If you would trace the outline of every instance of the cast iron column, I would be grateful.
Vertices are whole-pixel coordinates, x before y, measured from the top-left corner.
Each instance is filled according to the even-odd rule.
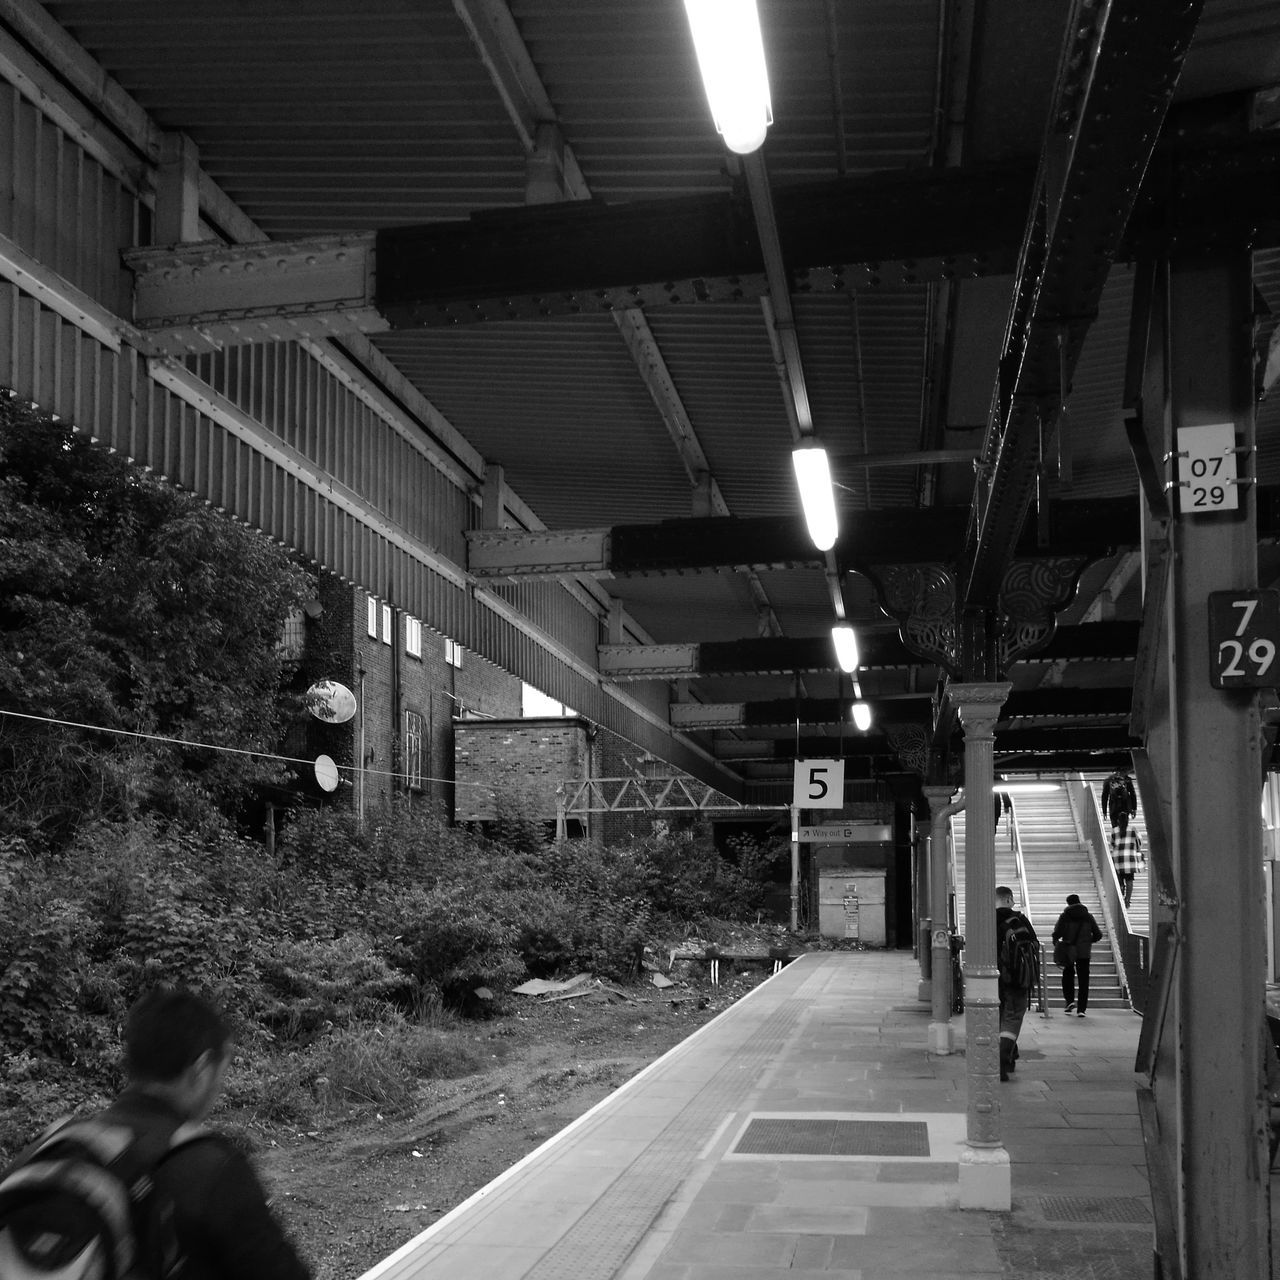
[[[1269,1275],[1267,1113],[1262,1056],[1265,967],[1261,819],[1261,735],[1256,693],[1249,689],[1211,688],[1206,602],[1211,591],[1247,591],[1257,586],[1256,501],[1251,487],[1239,486],[1239,510],[1197,516],[1189,489],[1179,489],[1182,513],[1173,521],[1170,593],[1175,786],[1173,790],[1174,856],[1181,901],[1182,943],[1177,960],[1178,1106],[1181,1121],[1180,1210],[1185,1227],[1185,1274],[1199,1280],[1226,1280]],[[1254,442],[1251,349],[1253,294],[1249,254],[1244,251],[1209,261],[1173,263],[1170,277],[1169,366],[1175,449],[1179,427],[1232,422],[1236,444],[1250,449]],[[1252,453],[1239,455],[1241,475],[1253,475]]]
[[[994,725],[1011,688],[1010,683],[953,684],[948,691],[965,731],[964,747],[966,811],[965,866],[965,1028],[968,1084],[967,1144],[960,1157],[960,1208],[1003,1210],[1011,1209],[1011,1178],[1008,1154],[999,1138],[999,1013],[995,937],[994,819],[992,806]]]

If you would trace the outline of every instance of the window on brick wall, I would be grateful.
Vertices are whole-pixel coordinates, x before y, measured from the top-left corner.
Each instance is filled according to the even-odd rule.
[[[422,658],[422,623],[415,618],[406,615],[405,624],[405,643],[406,653],[417,658]]]
[[[447,664],[460,669],[463,664],[463,653],[462,646],[453,640],[445,639],[445,659]]]
[[[285,618],[281,636],[278,646],[281,658],[286,662],[297,662],[301,660],[305,645],[305,615],[302,609],[298,608],[289,611]]]
[[[423,785],[423,753],[424,721],[421,714],[411,711],[405,711],[404,767],[405,785],[412,790],[421,790]]]
[[[369,636],[376,639],[378,635],[379,617],[379,608],[377,599],[371,596],[367,600],[367,631]]]
[[[392,632],[392,607],[388,604],[383,604],[381,608],[382,616],[382,640],[384,644],[391,645],[393,641]]]

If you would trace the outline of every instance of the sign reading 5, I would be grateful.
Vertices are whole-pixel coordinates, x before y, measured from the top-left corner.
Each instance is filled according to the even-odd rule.
[[[801,808],[818,809],[840,809],[844,807],[844,760],[796,760],[794,770],[793,805]]]

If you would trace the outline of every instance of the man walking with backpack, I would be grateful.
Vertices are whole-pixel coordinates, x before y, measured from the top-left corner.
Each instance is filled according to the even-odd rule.
[[[215,1008],[191,992],[162,987],[145,994],[130,1010],[124,1032],[127,1085],[115,1102],[95,1118],[65,1124],[27,1151],[0,1181],[0,1276],[130,1276],[192,1280],[308,1280],[310,1274],[270,1211],[264,1192],[248,1161],[225,1137],[198,1127],[219,1096],[230,1054],[230,1031]]]
[[[998,963],[998,991],[1000,1010],[1000,1080],[1008,1081],[1015,1068],[1018,1051],[1018,1039],[1027,1007],[1039,978],[1039,942],[1033,927],[1025,915],[1014,909],[1014,896],[1011,888],[1002,885],[996,888],[996,948]]]

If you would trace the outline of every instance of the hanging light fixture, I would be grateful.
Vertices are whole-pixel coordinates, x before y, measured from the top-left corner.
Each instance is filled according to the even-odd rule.
[[[859,665],[859,652],[856,634],[853,628],[847,624],[841,623],[832,627],[832,639],[838,663],[842,671],[849,673],[855,672]]]
[[[761,147],[772,119],[769,85],[756,0],[684,0],[702,79],[715,125],[730,150],[746,156]]]
[[[861,699],[852,704],[851,713],[853,722],[856,728],[861,731],[868,731],[872,724],[872,712],[869,704]]]
[[[825,551],[833,547],[838,537],[838,521],[827,451],[815,442],[795,448],[792,455],[802,506],[810,536],[818,550]]]

